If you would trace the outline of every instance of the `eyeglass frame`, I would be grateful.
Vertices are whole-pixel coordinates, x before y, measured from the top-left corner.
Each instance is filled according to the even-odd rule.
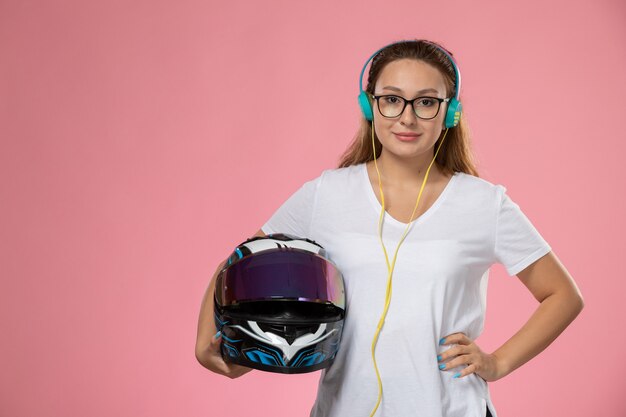
[[[414,111],[415,116],[423,120],[431,120],[437,117],[441,108],[441,102],[449,102],[452,98],[441,98],[429,96],[423,96],[417,97],[411,100],[408,100],[401,96],[393,94],[379,95],[375,95],[371,94],[371,96],[376,102],[379,112],[383,117],[388,118],[395,118],[401,116],[404,112],[407,104],[410,104]],[[385,116],[380,109],[379,99],[385,97],[396,97],[403,100],[404,104],[399,114],[395,116]],[[438,101],[438,107],[437,111],[433,117],[428,118],[424,118],[418,115],[413,103],[417,100],[426,98],[433,99]]]

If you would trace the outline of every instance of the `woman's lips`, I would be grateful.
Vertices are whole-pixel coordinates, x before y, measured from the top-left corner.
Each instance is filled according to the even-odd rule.
[[[416,134],[409,134],[411,135],[403,134],[395,134],[394,132],[395,137],[402,141],[413,141],[417,139],[420,135]]]

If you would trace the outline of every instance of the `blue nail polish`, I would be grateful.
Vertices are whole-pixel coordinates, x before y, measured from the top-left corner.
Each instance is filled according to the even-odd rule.
[[[457,378],[460,377],[461,374],[460,373],[456,373],[453,377],[453,378]]]
[[[216,339],[220,337],[221,333],[221,331],[219,331],[214,335],[214,339]]]
[[[442,356],[440,355],[437,356],[438,361],[441,361],[442,360]]]
[[[445,342],[445,338],[441,338],[439,341],[439,345],[443,345]]]
[[[443,370],[446,366],[446,364],[440,364],[439,367],[440,370]]]

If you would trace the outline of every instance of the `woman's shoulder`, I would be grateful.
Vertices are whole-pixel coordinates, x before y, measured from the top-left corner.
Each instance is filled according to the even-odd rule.
[[[361,164],[351,165],[352,166],[334,168],[324,169],[321,173],[316,179],[321,182],[327,183],[329,184],[344,183],[347,181],[352,181],[360,179],[362,177],[364,168],[364,163],[359,163]]]
[[[459,177],[463,181],[475,186],[479,187],[490,188],[498,186],[487,179],[470,174],[463,172],[455,172],[455,175]]]
[[[346,167],[323,169],[320,173],[315,176],[310,176],[308,180],[306,180],[302,186],[302,188],[310,190],[318,190],[320,187],[324,189],[333,189],[338,188],[345,189],[346,186],[354,185],[356,182],[361,180],[363,167],[364,164],[359,164]]]
[[[506,191],[506,187],[501,184],[492,182],[484,178],[462,172],[455,172],[456,181],[460,184],[458,188],[464,195],[487,196],[494,196],[499,197]]]

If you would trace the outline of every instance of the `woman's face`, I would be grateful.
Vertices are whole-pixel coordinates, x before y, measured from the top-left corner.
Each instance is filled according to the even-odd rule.
[[[433,148],[444,126],[447,103],[442,102],[436,117],[427,121],[417,117],[412,107],[408,103],[399,116],[392,118],[383,117],[375,101],[372,103],[374,115],[374,125],[376,134],[383,146],[383,153],[388,152],[401,159],[414,159],[421,167],[425,163],[430,163],[433,157]],[[390,62],[383,68],[376,83],[374,91],[374,95],[396,95],[408,100],[424,96],[446,98],[446,87],[444,79],[438,69],[424,62],[412,59],[401,59]],[[418,136],[404,136],[400,134],[412,134]]]

